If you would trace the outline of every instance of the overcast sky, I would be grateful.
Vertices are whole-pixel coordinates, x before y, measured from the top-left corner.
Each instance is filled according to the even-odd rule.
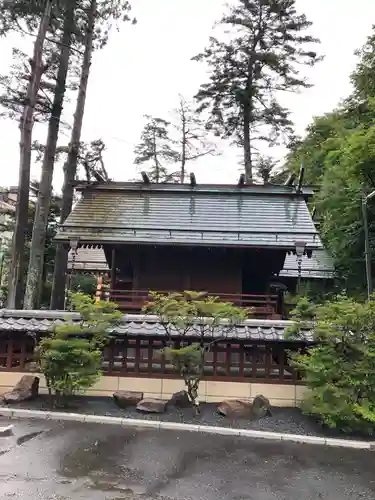
[[[212,24],[222,15],[224,2],[217,0],[132,0],[133,12],[138,20],[137,26],[123,25],[119,33],[113,32],[106,48],[95,54],[89,82],[88,97],[84,122],[84,140],[103,139],[107,145],[105,163],[110,176],[116,180],[127,180],[136,177],[136,169],[133,164],[133,149],[138,140],[144,121],[143,115],[168,116],[168,111],[177,105],[178,93],[190,98],[205,78],[205,68],[201,65],[191,61],[191,57],[203,49],[212,31]],[[315,87],[303,91],[298,95],[288,96],[286,103],[292,110],[297,132],[301,134],[314,116],[330,111],[338,102],[350,92],[349,75],[355,65],[354,50],[361,47],[375,22],[375,0],[358,0],[353,4],[353,0],[297,0],[297,5],[314,24],[311,33],[321,39],[320,51],[325,55],[325,60],[310,70],[310,79]],[[240,154],[236,149],[226,144],[221,144],[222,156],[203,158],[190,167],[200,182],[236,182],[238,175]],[[1,186],[14,185],[18,180],[18,148],[19,132],[17,123],[0,118],[1,156]],[[16,35],[0,41],[0,73],[5,74],[11,62],[11,47],[20,44],[32,53],[32,38],[20,41]],[[61,167],[57,165],[55,171],[54,186],[59,189],[62,177]],[[45,129],[38,126],[33,137],[41,141],[45,141]],[[73,116],[74,103],[65,106],[65,116]],[[39,167],[34,164],[32,175],[36,180],[39,175]],[[59,143],[68,142],[69,134],[66,130]],[[273,154],[282,158],[283,150],[279,150]]]

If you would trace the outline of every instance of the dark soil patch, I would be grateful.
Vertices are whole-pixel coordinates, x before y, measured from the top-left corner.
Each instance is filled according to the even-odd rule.
[[[55,411],[62,411],[127,418],[163,421],[212,426],[229,427],[313,436],[332,437],[354,439],[367,439],[362,436],[349,436],[338,431],[324,428],[314,418],[306,416],[297,408],[289,408],[273,407],[271,416],[251,420],[247,419],[239,419],[233,420],[221,416],[216,413],[217,404],[204,403],[200,406],[201,414],[196,416],[192,408],[179,409],[169,404],[166,414],[150,414],[137,412],[135,408],[121,409],[116,406],[112,398],[108,397],[74,396],[71,400],[69,407],[55,409]],[[48,396],[40,395],[36,400],[8,405],[1,405],[15,408],[30,409],[45,411],[51,411]]]

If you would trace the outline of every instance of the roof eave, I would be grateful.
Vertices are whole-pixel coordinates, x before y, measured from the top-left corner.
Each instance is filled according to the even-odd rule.
[[[250,196],[267,194],[271,196],[274,195],[280,196],[309,198],[314,195],[314,190],[308,186],[304,186],[300,192],[295,186],[291,186],[267,184],[268,185],[246,184],[242,185],[236,184],[198,184],[194,185],[188,184],[156,183],[146,184],[142,182],[109,182],[105,183],[93,182],[87,183],[82,181],[74,187],[78,191],[120,191],[125,192],[129,191],[152,192],[199,193],[222,194],[224,193],[236,195],[241,194]]]

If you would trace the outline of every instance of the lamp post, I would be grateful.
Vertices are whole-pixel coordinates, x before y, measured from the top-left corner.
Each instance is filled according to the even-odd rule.
[[[70,247],[72,251],[72,264],[70,272],[68,275],[68,279],[67,279],[65,291],[64,306],[64,310],[66,310],[69,294],[71,286],[72,278],[74,272],[75,262],[77,254],[77,250],[79,245],[79,240],[77,239],[73,239],[75,240],[70,240]]]
[[[298,271],[297,292],[298,295],[300,293],[301,273],[302,262],[302,258],[305,252],[306,244],[306,242],[302,241],[296,241],[295,244],[295,252],[297,257]]]
[[[375,196],[375,190],[368,195],[363,195],[362,200],[362,211],[364,231],[365,245],[365,262],[366,272],[367,294],[368,300],[370,300],[373,290],[372,283],[371,260],[371,253],[369,239],[368,217],[367,210],[367,202]]]

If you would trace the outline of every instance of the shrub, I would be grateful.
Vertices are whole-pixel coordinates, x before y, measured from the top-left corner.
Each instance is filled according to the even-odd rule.
[[[39,370],[44,374],[51,400],[57,406],[65,404],[68,397],[86,390],[93,385],[101,374],[102,349],[108,340],[110,327],[119,320],[122,315],[117,309],[117,305],[109,302],[97,302],[92,298],[81,293],[71,295],[71,301],[75,310],[81,314],[81,321],[77,323],[72,322],[56,327],[52,335],[41,339],[36,351]]]
[[[164,350],[164,354],[171,362],[185,383],[190,400],[197,413],[199,413],[198,391],[199,383],[203,376],[205,357],[213,344],[227,337],[237,323],[243,321],[249,313],[246,309],[239,308],[228,302],[222,302],[216,297],[210,296],[202,292],[184,291],[186,292],[164,294],[152,293],[152,300],[145,306],[144,311],[158,316],[160,323],[164,326],[167,337],[171,342],[176,331],[183,338],[197,338],[197,343],[176,348],[168,346]]]
[[[340,295],[336,300],[328,302],[313,309],[304,301],[296,310],[297,324],[287,335],[296,337],[300,335],[299,326],[314,315],[314,337],[318,343],[304,354],[300,354],[295,357],[295,363],[301,369],[304,381],[310,391],[303,404],[303,409],[306,413],[318,416],[329,428],[337,428],[345,432],[359,432],[373,435],[375,431],[375,301],[362,303]]]

